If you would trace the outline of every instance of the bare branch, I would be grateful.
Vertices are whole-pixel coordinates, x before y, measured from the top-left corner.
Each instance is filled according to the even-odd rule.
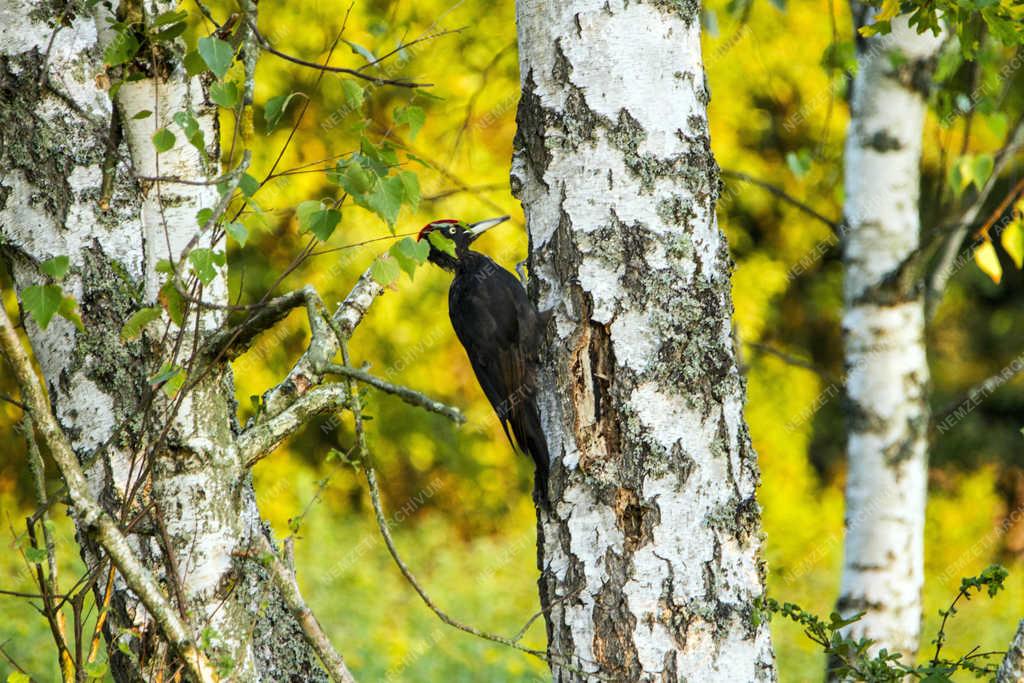
[[[373,76],[351,68],[329,66],[301,59],[275,49],[258,30],[250,20],[250,28],[255,36],[259,41],[263,50],[284,60],[292,63],[325,72],[342,73],[380,85],[388,85],[409,88],[420,88],[429,87],[434,84],[382,78]]]
[[[267,302],[258,307],[257,311],[249,316],[240,324],[231,328],[219,330],[208,338],[203,351],[207,358],[217,358],[222,354],[230,360],[237,358],[249,347],[256,336],[274,326],[299,306],[307,303],[317,295],[312,288],[308,286],[299,290],[295,290]]]
[[[459,424],[465,423],[466,419],[459,409],[435,400],[421,393],[405,387],[393,384],[374,376],[363,370],[344,365],[330,364],[324,368],[326,373],[342,375],[372,386],[384,392],[395,395],[407,403],[444,416]]]
[[[968,389],[962,396],[946,405],[942,410],[936,411],[933,418],[933,422],[940,422],[953,413],[962,405],[980,395],[986,396],[1005,384],[1024,370],[1024,363],[1012,363],[1004,368]]]
[[[842,386],[844,382],[832,376],[829,372],[818,366],[808,361],[801,359],[786,352],[769,345],[755,342],[747,342],[748,346],[755,351],[773,356],[781,360],[790,365],[811,371],[817,374],[827,382],[834,385]]]
[[[35,565],[37,582],[42,592],[43,613],[49,624],[58,652],[58,663],[65,680],[73,680],[75,669],[68,644],[64,614],[55,607],[56,597],[59,593],[57,560],[54,540],[50,527],[48,514],[44,512],[42,518],[43,537],[47,558],[47,571],[45,578],[40,564]],[[37,501],[42,506],[47,500],[45,473],[45,464],[36,441],[33,423],[30,414],[26,411],[19,428],[26,441],[28,464],[33,479],[34,491]],[[26,521],[28,533],[34,542],[34,521],[30,516]]]
[[[281,560],[266,537],[261,534],[258,537],[259,550],[275,584],[278,588],[285,603],[300,625],[308,643],[313,647],[332,680],[338,683],[355,683],[355,679],[347,667],[342,656],[336,651],[315,616],[304,601],[298,587],[294,573]]]
[[[115,522],[91,496],[85,475],[74,452],[53,415],[35,375],[30,361],[4,308],[0,305],[0,348],[11,366],[25,402],[29,407],[37,430],[49,449],[67,486],[72,502],[72,512],[80,529],[92,534],[118,568],[128,585],[138,596],[159,625],[194,677],[201,681],[217,681],[217,675],[203,653],[198,650],[186,625],[174,610],[151,574],[136,557],[128,541]]]
[[[942,251],[937,264],[928,281],[926,292],[926,316],[931,319],[944,293],[949,280],[955,272],[954,266],[962,244],[1005,168],[1017,152],[1024,144],[1024,117],[1021,117],[1008,136],[1007,142],[997,155],[990,176],[971,205],[964,210],[952,225],[940,227],[938,233],[950,235],[943,244]]]
[[[437,606],[418,582],[398,553],[382,508],[379,489],[366,440],[361,403],[358,392],[354,390],[353,381],[347,380],[347,390],[350,394],[351,407],[354,417],[357,445],[366,476],[377,525],[389,552],[404,577],[424,602],[442,622],[457,629],[490,641],[500,643],[535,656],[547,662],[547,655],[542,651],[524,647],[511,639],[501,636],[484,632],[453,619]],[[348,364],[350,360],[346,346],[342,343],[341,350],[344,363]]]
[[[237,438],[240,460],[245,463],[245,467],[250,467],[267,455],[283,440],[301,427],[314,416],[337,409],[347,404],[348,400],[345,389],[342,385],[332,383],[313,388],[298,398],[287,408],[269,419],[257,422],[244,431]]]
[[[826,225],[836,234],[840,234],[840,223],[825,216],[791,195],[781,188],[777,186],[744,173],[727,169],[721,169],[721,176],[752,184],[765,190],[787,203],[804,212],[810,216]]]
[[[320,382],[324,367],[331,362],[339,349],[337,335],[330,332],[316,309],[324,305],[317,299],[315,303],[307,302],[307,309],[310,313],[310,321],[312,336],[307,350],[292,368],[284,380],[264,393],[263,400],[264,419],[269,419],[287,408],[295,399]],[[378,296],[385,291],[373,278],[368,268],[360,278],[330,319],[347,340]]]

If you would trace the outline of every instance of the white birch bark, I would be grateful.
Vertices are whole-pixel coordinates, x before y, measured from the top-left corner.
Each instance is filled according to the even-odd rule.
[[[42,281],[37,263],[57,255],[70,256],[71,272],[61,285],[78,300],[86,331],[79,332],[65,320],[56,317],[45,331],[22,315],[57,416],[82,462],[101,454],[86,471],[93,494],[115,518],[120,518],[127,488],[139,480],[144,463],[132,455],[145,452],[164,428],[172,402],[158,394],[149,420],[144,422],[141,408],[150,389],[147,381],[172,354],[175,327],[167,342],[161,345],[162,322],[153,324],[142,340],[125,343],[119,339],[120,328],[134,310],[155,304],[159,275],[154,269],[158,259],[178,260],[185,244],[196,234],[196,211],[216,204],[219,195],[213,186],[141,182],[135,177],[170,176],[199,180],[219,173],[217,117],[198,77],[188,80],[177,58],[170,54],[167,76],[126,83],[112,103],[101,57],[104,44],[111,39],[101,2],[92,11],[73,1],[65,14],[67,24],[54,34],[61,5],[25,0],[6,0],[0,9],[0,246],[9,259],[17,290]],[[232,379],[228,365],[219,365],[187,395],[151,461],[152,479],[129,508],[128,520],[153,505],[128,536],[138,557],[162,582],[176,606],[188,618],[197,643],[206,628],[208,657],[234,680],[324,680],[314,655],[260,563],[240,558],[265,531],[255,504],[251,481],[234,445],[235,423]],[[145,607],[118,576],[105,632],[109,642],[130,631],[129,647],[146,654],[141,670],[110,644],[111,670],[117,680],[167,679],[176,667]],[[150,138],[158,126],[170,126],[173,113],[188,110],[196,116],[209,144],[207,165],[179,130],[175,147],[157,158]],[[201,294],[206,301],[226,303],[226,279],[220,277]],[[86,562],[95,563],[100,551],[85,529],[78,530]],[[175,358],[183,365],[193,349],[194,315]],[[112,161],[115,173],[108,208],[102,199],[103,167]],[[199,337],[223,324],[220,313],[205,313],[198,327]],[[140,9],[149,18],[175,7],[175,2],[148,2]],[[106,583],[106,572],[101,572],[94,591],[100,600]],[[149,119],[132,119],[141,109],[155,112]],[[116,106],[122,123],[110,122]],[[179,604],[174,573],[182,589]]]
[[[1024,683],[1024,619],[1019,624],[1015,635],[1008,648],[995,679],[997,683]]]
[[[753,602],[763,592],[756,460],[742,415],[745,387],[734,357],[731,331],[730,258],[714,212],[719,186],[717,167],[710,151],[706,109],[709,97],[701,60],[699,5],[592,0],[518,0],[517,13],[522,89],[512,184],[526,211],[531,241],[530,292],[541,310],[552,310],[538,397],[552,460],[549,515],[539,510],[540,595],[546,614],[554,680],[693,681],[765,681],[776,677],[768,629],[753,619]]]
[[[920,163],[927,85],[942,38],[910,28],[904,16],[893,20],[891,34],[858,40],[858,72],[852,86],[851,116],[845,149],[844,330],[849,419],[845,549],[838,608],[844,614],[866,611],[864,618],[849,629],[853,635],[877,640],[877,647],[912,655],[916,652],[920,628],[923,573],[923,534],[927,481],[928,369],[925,345],[925,317],[922,288],[887,279],[918,246],[920,234],[919,207]],[[858,27],[876,10],[855,5]]]

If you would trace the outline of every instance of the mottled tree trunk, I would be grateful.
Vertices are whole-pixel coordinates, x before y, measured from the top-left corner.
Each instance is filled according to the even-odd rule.
[[[56,255],[70,256],[71,272],[61,285],[78,300],[85,329],[82,333],[58,317],[44,330],[22,315],[58,419],[86,470],[93,496],[126,528],[135,553],[159,580],[214,664],[235,680],[321,680],[323,673],[260,563],[241,557],[265,531],[255,503],[251,481],[232,440],[237,429],[230,367],[219,363],[191,390],[178,407],[158,390],[151,403],[149,378],[168,360],[185,365],[198,339],[224,322],[220,311],[188,316],[182,335],[174,325],[164,338],[166,319],[152,324],[140,341],[122,342],[119,331],[133,311],[156,303],[158,284],[157,260],[176,260],[197,232],[196,211],[216,205],[219,195],[212,185],[155,184],[138,177],[171,176],[199,180],[219,174],[217,116],[198,77],[188,80],[173,49],[163,54],[165,75],[126,83],[112,102],[101,54],[111,37],[102,3],[89,10],[84,2],[52,3],[6,0],[0,32],[0,242],[19,289],[43,281],[37,264]],[[113,674],[118,681],[167,679],[179,668],[148,611],[117,574],[106,629]],[[196,116],[209,146],[205,162],[170,120],[174,113],[189,110]],[[177,145],[157,159],[151,137],[160,125],[177,130]],[[78,529],[84,559],[92,567],[103,553],[87,529]],[[207,302],[226,303],[226,279],[222,274],[200,294]],[[176,6],[174,2],[148,2],[128,11],[144,12],[147,20]],[[119,638],[142,658],[141,668],[119,652],[113,641]],[[95,595],[103,600],[109,564],[96,576]],[[133,119],[142,109],[155,112],[149,118]],[[126,507],[127,493],[139,484],[139,490]],[[208,233],[200,238],[200,246],[210,246]]]
[[[1024,619],[1019,624],[1015,635],[1008,648],[1003,661],[997,673],[996,683],[1024,683]]]
[[[708,95],[701,59],[699,5],[581,0],[518,0],[517,10],[522,88],[512,187],[524,204],[531,238],[530,291],[541,309],[554,311],[546,336],[539,400],[552,459],[549,514],[539,511],[540,596],[546,612],[553,675],[556,681],[608,680],[637,681],[757,681],[775,679],[768,627],[753,619],[754,601],[764,590],[759,554],[758,468],[742,413],[745,389],[734,355],[731,331],[730,257],[714,213],[720,182],[710,148],[706,111]]]
[[[928,33],[920,35],[901,17],[892,21],[892,33],[858,40],[858,72],[852,86],[851,115],[845,153],[844,315],[843,322],[849,415],[845,553],[838,606],[843,614],[866,611],[864,618],[849,629],[852,634],[877,640],[877,647],[914,655],[920,628],[927,462],[928,379],[923,288],[889,276],[919,247],[919,209],[920,161],[927,86],[942,38]],[[858,28],[877,10],[854,5]]]

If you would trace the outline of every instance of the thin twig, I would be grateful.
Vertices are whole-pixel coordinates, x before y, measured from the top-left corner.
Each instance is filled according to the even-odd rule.
[[[765,190],[826,225],[836,234],[840,234],[840,223],[825,216],[791,195],[781,188],[777,186],[744,173],[727,169],[721,169],[721,177],[730,178],[752,184]]]
[[[839,380],[822,368],[808,361],[801,359],[786,352],[766,344],[755,342],[746,342],[749,347],[756,351],[774,356],[790,365],[808,370],[817,374],[823,378],[828,383],[842,386],[843,382]]]
[[[346,665],[343,658],[333,646],[313,613],[306,604],[299,590],[294,573],[286,567],[263,534],[256,534],[261,559],[270,571],[271,577],[278,589],[282,598],[301,628],[308,643],[313,647],[332,680],[338,683],[355,683],[355,679]]]
[[[90,531],[120,571],[127,584],[139,597],[196,679],[203,681],[215,681],[217,676],[206,657],[195,645],[188,628],[170,605],[149,570],[138,560],[128,540],[111,517],[91,496],[90,487],[78,459],[60,426],[50,410],[49,404],[39,385],[30,361],[4,308],[0,305],[0,347],[12,368],[23,398],[32,411],[35,424],[68,486],[78,527]]]
[[[382,391],[396,396],[407,403],[444,416],[458,424],[465,424],[466,418],[459,409],[435,400],[426,395],[403,386],[393,384],[379,378],[363,370],[345,365],[329,364],[324,369],[325,373],[342,375],[374,387]]]
[[[434,84],[382,78],[363,73],[356,69],[341,67],[335,67],[305,60],[285,53],[274,48],[250,21],[250,27],[256,37],[260,41],[262,49],[266,52],[292,63],[325,72],[342,73],[371,82],[377,85],[388,85],[407,88],[423,88],[432,86]]]

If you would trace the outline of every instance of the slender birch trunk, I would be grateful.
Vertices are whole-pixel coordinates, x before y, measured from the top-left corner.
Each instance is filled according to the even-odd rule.
[[[47,4],[22,0],[6,0],[0,32],[0,247],[9,261],[17,290],[43,281],[37,264],[58,254],[70,256],[71,272],[61,285],[78,300],[85,331],[58,317],[43,331],[28,316],[22,316],[57,417],[86,472],[92,495],[129,533],[131,549],[160,582],[216,668],[233,680],[324,680],[316,659],[262,565],[243,556],[266,531],[256,506],[250,477],[233,442],[237,428],[230,367],[220,363],[188,393],[179,406],[151,387],[147,379],[168,359],[185,365],[197,339],[223,325],[220,311],[188,316],[181,332],[174,325],[163,338],[164,320],[151,325],[140,341],[122,342],[121,325],[140,307],[157,305],[158,259],[176,260],[196,233],[196,211],[216,205],[219,196],[214,185],[157,184],[137,178],[168,176],[199,180],[219,174],[217,115],[198,78],[186,79],[178,54],[165,54],[166,74],[124,84],[113,102],[101,55],[111,37],[102,3]],[[117,681],[170,680],[179,667],[151,615],[116,572],[105,629],[112,672]],[[157,158],[151,136],[180,110],[193,112],[208,143],[205,161],[179,131],[177,145]],[[103,568],[95,576],[94,595],[103,602],[110,568],[90,529],[78,529],[85,563]],[[226,304],[226,281],[222,274],[199,295],[208,302]],[[137,7],[149,20],[177,4],[169,1]],[[122,641],[134,655],[124,656],[114,641]],[[154,112],[149,118],[132,118],[143,109]]]
[[[928,383],[923,289],[888,278],[918,248],[920,233],[919,206],[920,162],[927,89],[934,60],[943,38],[910,29],[904,16],[892,21],[892,33],[858,40],[858,71],[852,86],[851,115],[845,151],[844,332],[849,416],[845,551],[838,608],[844,614],[866,611],[864,618],[849,628],[852,634],[877,640],[877,647],[912,655],[917,651],[920,626],[927,463]],[[863,26],[875,9],[854,4],[857,27]]]
[[[763,593],[756,461],[742,413],[745,389],[734,355],[731,330],[730,257],[714,213],[719,187],[718,170],[710,150],[706,110],[709,96],[701,60],[699,6],[595,0],[519,0],[517,10],[522,87],[512,184],[525,209],[531,238],[530,293],[541,309],[552,311],[538,396],[553,463],[550,484],[551,514],[539,511],[539,590],[546,618],[555,681],[611,680],[632,681],[763,681],[775,678],[769,631],[753,617],[755,599]]]

